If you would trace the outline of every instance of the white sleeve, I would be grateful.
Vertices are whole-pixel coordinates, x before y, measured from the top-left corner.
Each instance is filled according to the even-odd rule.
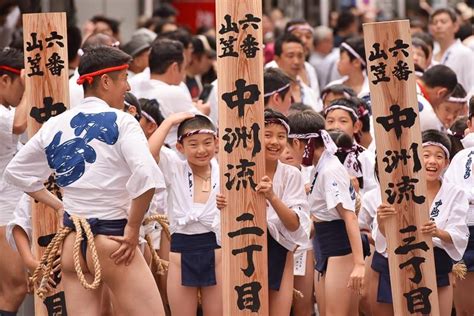
[[[344,168],[341,164],[340,168],[336,167],[328,168],[327,172],[323,173],[323,177],[321,180],[323,181],[325,198],[327,207],[327,209],[331,209],[336,208],[337,204],[342,204],[342,207],[347,210],[355,212],[355,191],[351,184],[349,176]]]
[[[366,200],[363,195],[362,200],[362,202],[361,209],[358,215],[358,221],[361,232],[362,230],[366,231],[371,232],[373,224],[374,219],[369,208],[368,202]]]
[[[443,229],[450,234],[453,244],[438,240],[442,246],[452,259],[457,261],[462,259],[468,243],[469,235],[469,230],[466,221],[469,205],[466,194],[461,190],[459,190],[455,198],[452,199],[453,202],[450,208],[450,212]]]
[[[43,126],[20,150],[14,157],[5,169],[4,178],[6,182],[17,187],[24,192],[35,192],[44,188],[44,183],[52,172],[49,166],[44,149],[45,147],[42,140],[42,136],[45,126]]]
[[[15,109],[9,110],[11,111],[7,110],[0,109],[0,140],[4,140],[11,139],[13,132],[13,126],[15,113]],[[1,106],[3,107],[3,105],[0,105]]]
[[[137,121],[131,116],[129,117],[124,117],[125,122],[120,134],[119,144],[121,152],[131,172],[131,176],[127,182],[126,188],[133,200],[148,190],[153,188],[156,189],[164,189],[165,187],[164,180],[161,172],[152,156],[148,146],[147,140]]]
[[[13,213],[14,217],[6,226],[6,238],[9,244],[12,249],[17,250],[16,243],[13,237],[13,230],[15,226],[18,226],[24,230],[31,244],[32,235],[31,212],[31,198],[27,194],[23,194]]]
[[[302,174],[295,169],[294,172],[287,172],[288,178],[284,180],[286,181],[285,189],[281,198],[282,202],[293,211],[295,212],[299,219],[300,225],[297,231],[291,232],[286,229],[280,220],[278,230],[288,239],[300,246],[301,246],[307,243],[309,239],[311,227],[311,221],[309,215],[309,206],[304,187],[304,182]]]
[[[375,160],[376,158],[374,153],[369,150],[366,150],[359,155],[359,160],[361,164],[361,168],[362,170],[364,187],[361,194],[365,193],[374,188],[378,186],[375,177]]]
[[[376,215],[374,218],[372,232],[372,238],[374,239],[376,251],[381,254],[385,253],[387,248],[387,244],[385,236],[383,236],[379,229],[377,220]]]
[[[172,178],[174,174],[178,170],[178,166],[182,165],[183,161],[179,157],[174,151],[164,146],[160,150],[160,157],[158,166],[162,171],[167,186],[170,186],[172,182]]]

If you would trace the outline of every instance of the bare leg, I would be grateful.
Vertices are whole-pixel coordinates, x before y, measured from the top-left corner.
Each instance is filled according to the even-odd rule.
[[[293,257],[293,253],[288,251],[285,266],[279,291],[269,290],[269,309],[270,315],[274,316],[287,316],[290,314],[293,295]]]
[[[20,306],[27,292],[27,281],[26,268],[23,264],[23,262],[19,254],[10,247],[6,239],[5,232],[6,226],[0,226],[0,304],[0,310],[16,312]]]
[[[198,304],[197,289],[196,287],[187,287],[182,285],[181,278],[181,254],[170,252],[169,255],[169,265],[167,285],[168,293],[168,298],[172,315],[189,316],[196,316],[196,312]]]
[[[306,268],[304,276],[294,276],[294,288],[299,291],[303,294],[303,298],[295,298],[293,301],[293,314],[296,316],[311,316],[313,311],[313,307],[314,293],[313,289],[314,285],[314,259],[313,250],[308,250],[306,257]]]
[[[451,313],[453,305],[453,278],[452,273],[449,273],[450,285],[445,287],[438,287],[438,296],[440,311],[440,315],[451,315]],[[471,300],[472,298],[472,288],[471,290]]]
[[[166,271],[164,275],[157,275],[156,279],[165,310],[167,316],[172,316],[169,308],[169,304],[167,292],[167,282],[168,272]],[[169,262],[170,241],[165,232],[162,229],[161,234],[160,245],[160,249],[158,250],[158,254],[160,258]]]
[[[358,294],[347,287],[350,275],[353,269],[353,258],[352,254],[344,256],[330,257],[328,260],[328,265],[325,280],[325,294],[326,316],[358,315]]]
[[[379,273],[370,268],[368,272],[369,272],[369,276],[368,274],[369,283],[365,285],[368,287],[368,299],[370,306],[371,315],[376,316],[393,316],[394,314],[392,304],[381,303],[377,302],[377,296],[379,280]]]
[[[318,311],[320,316],[325,316],[326,314],[325,310],[326,306],[325,301],[325,290],[324,292],[325,284],[325,275],[320,274],[319,272],[315,270],[314,273],[314,280],[315,294]]]
[[[457,279],[453,289],[454,295],[454,303],[456,308],[456,312],[458,316],[469,316],[474,315],[474,303],[473,296],[472,292],[474,288],[474,272],[468,272],[465,279],[461,280]]]
[[[202,304],[203,314],[206,316],[219,316],[223,315],[223,309],[222,286],[222,253],[221,249],[215,249],[215,260],[216,280],[217,284],[215,286],[203,287],[201,289]]]

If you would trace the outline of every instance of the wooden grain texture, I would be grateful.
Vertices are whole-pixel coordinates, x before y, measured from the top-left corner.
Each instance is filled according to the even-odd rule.
[[[389,203],[386,190],[391,190],[389,183],[398,184],[404,175],[417,180],[414,192],[416,196],[423,196],[427,193],[426,181],[421,152],[422,147],[418,106],[416,91],[416,80],[411,48],[411,38],[408,20],[363,24],[364,38],[371,97],[377,154],[377,161],[383,202]],[[426,198],[424,203],[418,204],[413,201],[413,196],[409,192],[410,200],[404,198],[399,204],[397,199],[393,204],[398,211],[397,216],[387,221],[386,230],[393,301],[395,315],[414,315],[408,310],[407,299],[403,294],[422,287],[427,287],[432,291],[429,297],[431,308],[431,315],[439,315],[439,311],[432,242],[431,237],[424,235],[420,232],[421,225],[429,221],[429,206]],[[377,122],[377,118],[391,116],[390,106],[398,104],[401,110],[411,108],[417,114],[413,126],[408,128],[402,127],[399,140],[394,129],[387,131],[381,124]],[[404,165],[400,160],[397,167],[390,173],[386,171],[387,163],[382,159],[389,157],[387,150],[400,152],[404,149],[409,152],[410,157]],[[412,264],[402,269],[398,266],[414,256],[424,258],[425,262],[421,264],[422,278],[418,285],[408,279],[415,275]],[[430,247],[428,251],[417,249],[404,254],[394,254],[397,247],[408,244],[406,238],[417,237],[413,243],[424,242]],[[393,72],[400,61],[406,62],[411,73],[407,80],[397,78]],[[378,79],[371,67],[380,65],[381,61],[386,64],[386,74],[390,81],[374,83]],[[401,50],[396,55],[388,49],[394,47],[396,39],[401,39],[410,47],[406,50],[410,55],[406,58]],[[369,61],[370,53],[375,51],[373,43],[380,43],[380,49],[386,52],[388,59],[380,58]],[[405,228],[410,225],[418,227],[415,232],[401,234],[400,229]],[[415,173],[415,158],[418,154],[421,169]],[[418,145],[416,153],[411,150],[413,143]]]
[[[67,32],[66,25],[66,13],[41,13],[39,14],[27,14],[23,15],[25,66],[26,73],[25,82],[25,96],[30,107],[40,109],[44,108],[44,98],[52,96],[52,103],[62,102],[68,108],[69,100],[68,76]],[[44,204],[32,202],[32,212],[33,232],[32,239],[33,252],[36,258],[40,259],[46,247],[38,245],[38,239],[43,236],[51,235],[56,233],[60,219],[55,211]],[[35,316],[54,315],[46,309],[46,301],[51,308],[56,308],[56,313],[60,307],[56,305],[58,301],[57,295],[61,295],[62,287],[60,283],[55,292],[49,294],[43,302],[35,295]],[[46,65],[56,52],[64,63],[60,75],[53,75]],[[35,119],[30,112],[28,119],[28,134],[30,138],[41,128],[42,124]],[[31,59],[36,59],[38,55],[40,59],[39,66],[44,76],[32,75],[31,63]],[[42,49],[38,48],[28,51],[28,47],[32,47],[33,41],[30,33],[36,33],[38,42],[42,40]],[[51,32],[55,32],[63,37],[60,41],[63,47],[58,44],[56,40],[47,42],[45,38],[51,38]],[[52,116],[60,114],[54,110],[50,113],[43,112]],[[66,311],[62,310],[62,315],[66,315]],[[47,46],[52,43],[51,47]]]
[[[216,4],[217,49],[219,128],[219,161],[221,173],[221,192],[227,197],[228,207],[222,211],[221,220],[223,259],[223,293],[224,315],[268,315],[267,245],[266,203],[263,195],[259,195],[249,186],[245,189],[241,188],[237,192],[235,184],[230,190],[226,186],[228,179],[227,172],[231,178],[239,171],[234,168],[229,170],[228,165],[238,166],[243,158],[255,163],[253,179],[257,184],[265,174],[265,164],[263,138],[264,123],[263,118],[263,75],[262,0],[218,0]],[[257,101],[244,106],[244,116],[239,116],[238,107],[231,109],[222,97],[224,93],[236,91],[236,83],[237,79],[244,79],[247,85],[253,84],[258,86],[260,93]],[[243,142],[230,153],[226,151],[224,146],[228,143],[229,129],[233,131],[237,128],[245,127],[250,131],[255,122],[260,129],[258,133],[261,144],[261,151],[254,156],[252,152],[257,142],[255,136],[247,140],[248,148],[243,148]],[[253,282],[258,281],[261,286],[259,293],[260,307],[258,312],[252,312],[251,306],[241,309],[238,303],[239,298],[235,287]],[[232,250],[240,249],[249,245],[259,245],[263,247],[262,251],[254,251],[252,256],[255,267],[254,273],[248,277],[242,272],[248,265],[246,253],[232,255]],[[259,49],[254,58],[249,58],[240,47],[249,36],[255,37]],[[228,40],[232,36],[237,39],[232,46],[239,57],[227,57],[219,40]],[[232,238],[228,236],[228,232],[234,232],[245,227],[258,227],[263,231],[263,235],[245,234]],[[222,34],[218,33],[226,24],[225,15],[229,15],[238,28],[238,32],[227,32]],[[245,28],[239,21],[244,20],[247,14],[251,14],[261,20],[254,25],[250,24]],[[244,213],[254,214],[253,220],[237,222],[236,218]],[[247,92],[243,97],[248,98],[251,94]]]

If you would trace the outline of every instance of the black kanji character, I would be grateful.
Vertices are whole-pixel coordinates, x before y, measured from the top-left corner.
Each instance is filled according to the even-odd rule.
[[[407,301],[407,306],[408,310],[411,314],[418,313],[425,315],[431,314],[431,304],[428,296],[432,293],[432,290],[426,287],[422,287],[413,290],[407,293],[403,294]]]
[[[249,234],[253,234],[259,236],[261,236],[265,233],[262,229],[257,226],[254,226],[250,227],[244,227],[240,229],[233,232],[229,232],[228,235],[231,239],[232,238],[243,235]],[[243,213],[243,214],[237,217],[236,219],[238,222],[247,221],[251,221],[254,219],[254,215],[250,213]]]
[[[425,262],[427,260],[426,259],[422,257],[418,257],[414,256],[416,257],[412,257],[405,262],[400,264],[399,263],[399,268],[402,269],[406,267],[411,265],[413,268],[414,272],[414,276],[408,279],[417,284],[421,283],[422,277],[421,264]]]
[[[63,291],[62,291],[55,294],[46,298],[43,302],[47,309],[48,316],[67,316],[65,295]]]
[[[392,57],[397,57],[398,55],[398,51],[400,50],[406,58],[407,57],[409,56],[409,52],[406,49],[410,46],[407,44],[403,43],[403,40],[399,39],[398,38],[395,42],[395,46],[391,48],[389,48],[389,52],[392,53]]]
[[[396,150],[392,151],[393,150],[387,150],[383,159],[381,160],[386,163],[385,172],[390,173],[397,168],[400,161],[405,167],[408,163],[408,160],[412,158],[414,162],[413,167],[413,172],[417,172],[421,170],[421,162],[418,156],[418,150],[417,152],[418,144],[413,142],[409,149],[401,149],[400,152]],[[408,154],[411,149],[412,153],[412,156]]]
[[[222,50],[223,51],[221,55],[217,56],[220,57],[237,57],[239,56],[237,52],[234,49],[234,42],[238,39],[233,36],[229,36],[229,37],[226,41],[224,38],[220,38],[220,42]]]
[[[374,51],[370,51],[370,53],[369,58],[368,56],[369,61],[373,61],[377,59],[382,58],[387,61],[388,57],[384,50],[380,50],[380,43],[375,43],[371,46],[375,49],[375,53]]]
[[[397,189],[395,189],[395,184],[391,182],[388,185],[388,189],[384,190],[387,195],[387,201],[391,204],[395,203],[399,204],[405,199],[406,201],[413,200],[415,203],[420,204],[424,203],[426,197],[422,196],[417,196],[415,193],[415,184],[419,182],[419,180],[414,178],[410,178],[409,176],[402,176],[401,181],[396,184]]]
[[[229,154],[242,143],[242,148],[248,148],[248,141],[253,141],[252,157],[256,157],[254,156],[261,151],[261,145],[259,137],[259,133],[260,127],[257,123],[254,123],[248,132],[246,126],[241,127],[236,127],[234,130],[230,128],[225,128],[226,133],[222,136],[222,140],[226,142],[224,146],[224,150]]]
[[[397,79],[401,81],[402,80],[407,81],[409,77],[412,72],[409,68],[407,63],[401,60],[399,60],[392,73]]]
[[[254,273],[255,269],[255,267],[253,259],[253,251],[257,251],[261,252],[263,248],[261,245],[253,244],[247,246],[240,249],[233,249],[231,254],[235,256],[242,253],[246,253],[247,255],[247,268],[241,268],[241,269],[247,277],[249,277]]]
[[[50,71],[52,75],[59,76],[61,75],[61,72],[64,67],[64,62],[61,58],[61,57],[58,53],[54,52],[48,60],[48,62],[46,65],[46,66]]]
[[[59,102],[53,104],[53,97],[44,97],[43,100],[43,108],[39,108],[34,106],[31,108],[30,115],[32,117],[39,123],[41,124],[45,122],[50,118],[60,114],[67,110],[67,109],[63,103]]]
[[[260,304],[259,292],[263,286],[258,282],[255,281],[250,283],[246,283],[241,286],[235,286],[234,288],[237,293],[237,305],[240,310],[247,309],[254,313],[259,313],[261,302]]]
[[[254,175],[254,171],[252,168],[256,166],[255,162],[250,161],[246,159],[240,159],[240,165],[235,166],[231,164],[227,164],[227,168],[229,171],[235,168],[241,170],[237,172],[235,176],[231,178],[231,174],[232,173],[228,172],[224,174],[227,178],[226,187],[229,191],[234,187],[234,183],[236,183],[235,187],[238,192],[243,185],[243,188],[247,188],[247,185],[250,184],[250,186],[254,191],[257,185],[253,179]]]
[[[228,108],[232,109],[236,107],[238,108],[238,114],[240,118],[244,116],[245,105],[253,105],[258,99],[261,93],[259,90],[258,85],[254,84],[246,85],[246,81],[243,79],[237,79],[235,83],[236,90],[232,92],[222,94],[222,98],[225,102]],[[245,97],[246,93],[248,93],[248,98]]]
[[[258,23],[261,22],[261,19],[257,17],[256,17],[252,14],[246,14],[245,17],[245,19],[241,20],[239,20],[239,24],[241,25],[243,30],[246,30],[250,25],[256,30],[259,28]]]
[[[472,151],[468,154],[468,158],[465,165],[465,170],[464,179],[468,179],[469,178],[471,174],[472,160],[472,155],[474,155],[474,151]]]
[[[404,255],[408,254],[408,252],[418,249],[425,251],[425,252],[429,250],[429,246],[424,241],[422,242],[417,243],[413,244],[413,243],[416,239],[416,237],[412,236],[402,239],[402,240],[405,244],[397,247],[395,250],[395,254],[400,255]],[[417,229],[415,225],[410,225],[406,227],[399,230],[400,233],[403,234],[408,233],[412,233],[416,232]]]
[[[373,84],[377,84],[380,82],[389,82],[390,80],[390,78],[386,76],[385,69],[387,65],[385,63],[381,62],[377,65],[372,65],[370,66],[370,70],[372,73],[376,78],[377,79],[373,80],[372,81]]]
[[[43,184],[45,185],[46,189],[58,197],[58,199],[62,200],[62,196],[60,188],[57,184],[56,181],[55,175],[54,173],[49,176],[47,181]]]
[[[30,34],[32,41],[30,42],[26,42],[26,51],[28,52],[32,51],[36,49],[43,50],[43,45],[42,40],[37,40],[37,32],[36,34],[35,32]]]
[[[55,43],[60,47],[64,47],[64,45],[62,41],[63,40],[63,36],[58,34],[56,31],[54,31],[50,33],[51,36],[45,39],[48,44],[47,47],[49,48],[53,46],[54,44]],[[54,40],[55,42],[53,42]]]
[[[228,14],[224,16],[224,21],[225,19],[226,24],[221,24],[221,28],[218,33],[222,35],[229,32],[233,32],[238,33],[239,31],[237,24],[238,23],[232,22],[232,17]]]
[[[443,203],[441,199],[434,203],[434,206],[432,210],[431,211],[430,216],[430,220],[434,220],[439,214],[439,208]]]
[[[258,41],[257,43],[255,36],[254,38],[251,34],[248,34],[246,38],[243,41],[241,46],[240,47],[243,51],[245,54],[247,58],[252,58],[256,57],[256,53],[260,50],[259,45]]]
[[[380,117],[376,118],[376,122],[382,125],[387,132],[395,128],[395,134],[399,140],[402,133],[402,127],[409,128],[414,125],[417,115],[413,109],[414,108],[406,108],[400,111],[400,106],[397,104],[393,104],[390,108],[391,115],[384,117]]]
[[[45,74],[44,73],[40,68],[41,57],[39,53],[37,53],[34,58],[33,58],[29,56],[27,57],[27,61],[30,65],[30,69],[31,71],[32,72],[28,73],[28,77],[35,76],[42,76]]]

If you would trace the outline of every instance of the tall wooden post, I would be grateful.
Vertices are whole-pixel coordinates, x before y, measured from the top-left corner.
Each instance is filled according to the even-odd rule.
[[[388,248],[391,285],[395,315],[411,315],[416,314],[439,315],[439,310],[433,252],[432,238],[422,234],[419,227],[429,221],[429,206],[425,197],[426,187],[425,172],[421,158],[421,138],[414,66],[412,56],[410,29],[408,20],[396,21],[364,24],[364,37],[367,60],[367,67],[370,84],[371,100],[375,130],[378,169],[381,188],[382,200],[394,206],[398,212],[397,216],[387,221],[385,229]]]
[[[26,73],[25,82],[25,95],[27,102],[31,107],[30,114],[28,118],[28,134],[30,138],[35,134],[48,119],[63,112],[67,109],[69,101],[66,13],[41,13],[39,14],[23,14],[25,66]],[[44,251],[54,235],[57,231],[59,222],[58,214],[52,209],[42,203],[32,202],[33,241],[32,239],[33,251],[36,258],[40,259]],[[52,293],[42,301],[35,295],[35,316],[52,315],[66,315],[65,297],[60,283]],[[61,192],[55,181],[55,176],[51,175],[45,185],[49,190],[61,198]],[[56,281],[60,280],[56,274]]]
[[[262,27],[262,0],[218,0],[216,4],[217,42],[219,129],[220,144],[219,159],[221,174],[221,192],[227,197],[228,205],[222,212],[221,218],[223,265],[223,293],[224,315],[268,315],[267,239],[266,208],[264,197],[256,193],[255,186],[265,174],[265,165],[263,139],[263,62]]]

